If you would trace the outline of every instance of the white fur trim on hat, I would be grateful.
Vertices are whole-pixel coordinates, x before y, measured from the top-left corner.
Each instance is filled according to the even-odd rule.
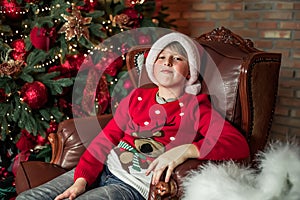
[[[156,62],[157,57],[162,50],[169,44],[176,41],[180,43],[183,47],[187,53],[190,73],[190,77],[186,84],[185,92],[196,95],[200,92],[201,88],[201,83],[197,80],[200,72],[200,51],[203,52],[203,47],[195,42],[189,37],[181,33],[174,32],[165,35],[158,39],[152,46],[147,56],[145,65],[150,79],[154,84],[158,83],[154,75],[154,71],[153,71],[155,60]]]

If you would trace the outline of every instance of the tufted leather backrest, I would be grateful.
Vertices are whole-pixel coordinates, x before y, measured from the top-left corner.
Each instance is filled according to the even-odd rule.
[[[227,119],[240,128],[241,118],[241,114],[239,98],[238,92],[239,90],[239,79],[242,68],[243,57],[247,54],[243,52],[240,52],[238,48],[233,47],[230,51],[227,46],[232,47],[226,44],[220,45],[218,44],[217,48],[211,44],[207,44],[199,39],[199,43],[205,48],[207,54],[207,58],[202,60],[207,60],[212,59],[217,68],[217,69],[211,67],[211,64],[206,66],[203,73],[202,93],[206,93],[211,95],[212,102],[217,110],[224,114]],[[222,79],[222,83],[214,79],[214,78],[219,72]],[[224,93],[224,99],[216,96]],[[220,101],[225,100],[225,108]]]

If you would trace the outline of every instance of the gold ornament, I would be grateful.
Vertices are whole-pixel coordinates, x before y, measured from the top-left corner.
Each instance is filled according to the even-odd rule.
[[[132,23],[130,20],[130,17],[128,15],[124,14],[118,14],[120,15],[116,15],[113,20],[113,24],[115,27],[116,23],[120,28],[129,28]]]
[[[88,39],[89,39],[89,32],[88,27],[87,25],[91,23],[92,19],[92,17],[82,17],[82,16],[79,10],[75,7],[74,8],[73,6],[72,11],[70,16],[66,15],[63,14],[62,17],[67,21],[61,28],[58,33],[65,33],[65,37],[67,41],[69,41],[76,36],[77,38],[78,41],[82,35],[83,36]]]
[[[0,76],[10,76],[14,78],[17,78],[18,75],[22,70],[24,63],[23,61],[17,60],[10,60],[6,62],[4,62],[1,64],[0,65]]]

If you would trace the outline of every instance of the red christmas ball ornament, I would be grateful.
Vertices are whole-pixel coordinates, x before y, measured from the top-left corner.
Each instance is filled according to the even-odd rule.
[[[0,8],[7,18],[14,20],[18,20],[22,18],[22,7],[15,1],[17,0],[2,0],[2,7]]]
[[[46,86],[42,83],[38,81],[35,81],[31,83],[27,83],[22,87],[21,92],[21,97],[22,97],[24,102],[26,102],[31,109],[38,109],[44,106],[48,100],[48,94]]]
[[[11,53],[12,58],[15,60],[25,61],[26,55],[26,48],[25,41],[22,39],[18,39],[14,41],[11,44],[11,46],[13,50]]]
[[[46,51],[48,51],[53,44],[55,43],[56,39],[56,35],[55,28],[43,28],[35,27],[31,30],[30,35],[30,39],[32,44],[35,48],[40,49]]]

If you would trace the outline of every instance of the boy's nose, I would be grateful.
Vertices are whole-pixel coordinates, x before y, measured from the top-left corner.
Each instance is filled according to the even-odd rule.
[[[166,59],[164,64],[167,66],[170,66],[168,67],[172,66],[172,62],[171,58],[167,58],[169,59]]]

